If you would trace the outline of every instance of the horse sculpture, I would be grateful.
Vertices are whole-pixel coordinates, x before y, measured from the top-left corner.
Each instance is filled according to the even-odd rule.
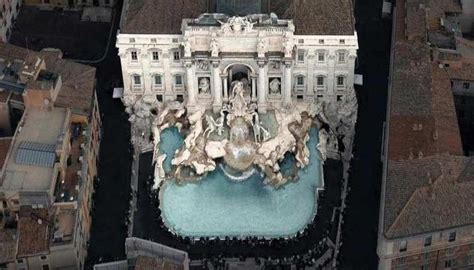
[[[223,132],[224,128],[224,121],[225,117],[224,110],[220,110],[220,117],[216,120],[211,116],[206,114],[205,116],[207,125],[207,127],[203,134],[207,139],[213,133],[217,131],[218,135],[221,136]]]

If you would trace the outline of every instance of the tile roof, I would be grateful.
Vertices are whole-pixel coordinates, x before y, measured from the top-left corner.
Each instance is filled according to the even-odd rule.
[[[4,138],[0,138],[0,168],[3,168],[3,164],[5,163],[6,157],[10,149],[12,138],[11,137],[8,137]]]
[[[62,85],[55,104],[58,106],[70,108],[74,114],[75,113],[85,115],[89,115],[91,110],[93,97],[95,88],[95,78],[96,68],[78,63],[68,60],[62,59],[62,54],[57,51],[53,51],[45,50],[38,52],[19,47],[13,45],[0,42],[0,56],[24,60],[27,59],[39,57],[45,60],[47,70],[61,75]]]
[[[457,7],[454,1],[426,0],[402,0],[397,2],[392,80],[389,118],[390,122],[388,133],[388,164],[386,174],[383,223],[383,230],[386,237],[396,238],[474,223],[474,158],[464,157],[450,80],[458,70],[441,66],[431,59],[433,51],[427,44],[423,37],[411,39],[406,33],[406,27],[411,28],[410,24],[420,24],[414,19],[405,21],[405,17],[415,14],[416,9],[429,7],[417,15],[426,19],[428,31],[439,29],[432,17],[444,15],[444,11],[457,12]]]
[[[388,177],[391,181],[387,181],[386,195],[392,199],[386,201],[386,209],[392,209],[386,213],[385,234],[390,238],[394,238],[418,234],[449,228],[472,224],[474,223],[474,176],[474,158],[455,156],[444,154],[421,159],[398,161],[391,161]]]
[[[60,91],[55,102],[55,105],[68,108],[74,113],[88,116],[90,114],[92,106],[92,101],[94,97],[96,68],[71,61],[59,58],[53,54],[49,53],[49,54],[44,53],[46,65],[47,69],[55,73],[59,73],[61,76],[62,83]]]
[[[47,208],[36,209],[26,206],[20,208],[18,224],[18,235],[19,233],[18,241],[17,256],[18,258],[47,253],[49,251],[50,233],[50,214]]]
[[[16,248],[16,242],[17,244],[15,230],[10,229],[6,229],[0,228],[0,265],[4,263],[12,262],[15,260]]]
[[[348,0],[314,0],[310,1],[294,0],[262,0],[262,13],[266,13],[275,12],[280,18],[287,19],[293,19],[296,28],[294,33],[304,35],[351,35],[355,32],[352,5],[352,1]],[[197,18],[201,13],[216,12],[211,0],[129,0],[127,13],[121,28],[121,33],[142,34],[179,34],[181,30],[182,19],[189,18]]]

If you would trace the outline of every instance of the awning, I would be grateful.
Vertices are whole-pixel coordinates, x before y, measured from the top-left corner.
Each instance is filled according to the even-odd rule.
[[[124,88],[114,88],[113,92],[113,96],[114,100],[116,98],[122,98],[123,96]]]

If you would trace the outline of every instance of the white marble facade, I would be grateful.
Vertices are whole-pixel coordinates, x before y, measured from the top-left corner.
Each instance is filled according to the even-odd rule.
[[[358,45],[356,32],[352,35],[294,35],[295,27],[292,20],[278,20],[270,24],[258,23],[258,17],[230,17],[219,15],[219,24],[207,25],[200,24],[194,19],[184,19],[182,25],[182,34],[118,34],[117,43],[122,67],[124,87],[124,101],[131,103],[141,99],[150,102],[183,101],[191,112],[198,106],[204,106],[217,112],[228,99],[232,81],[241,80],[261,113],[279,106],[290,106],[299,102],[316,100],[328,103],[337,103],[353,92],[354,69]]]

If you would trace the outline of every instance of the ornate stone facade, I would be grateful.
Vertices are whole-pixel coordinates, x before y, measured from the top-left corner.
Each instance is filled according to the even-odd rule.
[[[142,146],[149,145],[148,139],[150,132],[151,114],[145,111],[152,109],[156,111],[163,104],[173,101],[181,102],[189,114],[204,108],[219,112],[224,104],[229,102],[232,96],[233,82],[240,81],[249,97],[249,102],[255,103],[258,113],[265,113],[269,110],[296,107],[303,104],[314,103],[320,104],[327,117],[324,122],[330,124],[331,130],[327,135],[329,151],[322,156],[338,157],[338,142],[337,137],[341,134],[347,135],[353,133],[354,112],[358,109],[353,87],[355,60],[358,47],[356,32],[351,35],[295,35],[295,26],[292,20],[282,20],[265,14],[251,15],[243,17],[231,17],[221,14],[204,14],[195,19],[182,19],[181,34],[133,34],[119,33],[117,40],[122,67],[124,86],[123,100],[134,124],[135,143],[139,141]]]

